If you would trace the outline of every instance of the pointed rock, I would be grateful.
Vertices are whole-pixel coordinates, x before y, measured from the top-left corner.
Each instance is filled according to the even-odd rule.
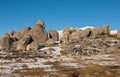
[[[43,21],[41,20],[40,19],[37,23],[38,25],[42,25],[40,26],[45,29],[45,26]]]

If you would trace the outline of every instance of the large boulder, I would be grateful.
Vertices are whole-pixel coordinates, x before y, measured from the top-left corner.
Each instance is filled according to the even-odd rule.
[[[4,35],[0,40],[0,50],[9,50],[11,46],[11,44],[10,35],[8,33]]]
[[[120,30],[117,30],[117,38],[120,38]]]
[[[60,43],[68,44],[69,43],[69,39],[70,35],[72,32],[72,30],[68,27],[64,28],[64,29],[62,33],[62,36],[60,40]]]
[[[49,39],[46,41],[46,45],[54,45],[55,44],[55,40],[53,39]]]
[[[23,35],[25,36],[19,40],[17,44],[17,50],[26,50],[26,46],[33,41],[32,40],[32,39],[30,35],[26,34],[27,35]]]
[[[102,28],[95,28],[93,29],[92,30],[92,38],[98,38],[102,36],[104,31]]]
[[[106,25],[101,28],[96,28],[92,29],[92,37],[95,38],[101,37],[101,36],[110,34],[110,29],[109,25]]]
[[[63,34],[67,32],[70,33],[71,33],[71,29],[69,27],[65,27],[63,30]]]
[[[80,38],[81,39],[80,35],[81,37],[81,31],[79,30],[75,30],[77,31],[73,31],[69,38],[70,42],[79,42]]]
[[[91,28],[87,28],[87,29],[81,31],[80,35],[81,33],[80,37],[81,35],[81,38],[91,37],[91,31],[92,29]]]
[[[46,31],[43,26],[45,26],[43,24],[39,23],[40,24],[37,23],[29,32],[29,33],[32,37],[32,39],[38,43],[40,45],[46,44],[45,43],[48,39],[48,35]]]
[[[69,39],[70,35],[69,32],[65,32],[62,36],[60,40],[60,43],[68,44],[69,43]]]
[[[33,41],[33,42],[27,45],[26,49],[27,51],[31,50],[36,51],[39,49],[39,46],[37,42]]]
[[[103,31],[103,35],[111,34],[110,33],[110,26],[108,25],[106,25],[102,27]]]
[[[59,39],[59,33],[57,31],[53,30],[49,30],[48,33],[49,33],[49,37],[55,40],[56,41],[60,40]]]
[[[14,34],[13,37],[14,38],[18,39],[19,40],[24,37],[24,35],[28,33],[31,29],[32,28],[27,27],[29,28],[25,28],[23,29],[19,32]]]

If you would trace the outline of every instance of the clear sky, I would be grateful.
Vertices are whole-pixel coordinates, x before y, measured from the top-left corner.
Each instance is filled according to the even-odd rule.
[[[88,26],[100,27],[106,24],[109,24],[111,27],[111,29],[120,29],[120,0],[0,0],[0,37],[5,33],[13,31],[13,30],[18,31],[26,27],[33,27],[39,19],[44,21],[46,26],[46,30],[52,29],[56,30],[60,30],[64,28],[65,26],[80,27]]]

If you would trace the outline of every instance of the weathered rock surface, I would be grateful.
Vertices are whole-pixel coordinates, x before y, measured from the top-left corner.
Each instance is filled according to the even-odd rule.
[[[19,40],[17,46],[17,50],[26,50],[26,46],[31,42],[32,42],[32,39],[30,35],[24,35],[24,37]]]
[[[41,20],[40,19],[37,23],[39,26],[40,24],[42,28],[45,29],[45,26],[43,21]]]
[[[55,40],[51,38],[52,39],[48,39],[46,42],[47,45],[54,45],[55,44]]]
[[[59,33],[57,31],[53,30],[49,30],[48,33],[49,33],[49,37],[55,40],[56,41],[60,40],[59,39]]]
[[[15,38],[19,40],[23,37],[24,37],[24,35],[28,33],[31,29],[32,28],[25,28],[23,29],[19,32],[14,34],[12,38]]]
[[[68,27],[64,28],[64,29],[62,33],[62,36],[60,40],[60,43],[68,44],[69,42],[70,35],[72,32],[72,30]]]
[[[40,23],[38,24],[37,24],[31,29],[29,33],[34,41],[36,41],[39,45],[44,44],[46,44],[44,43],[48,40],[48,36],[46,31],[43,26],[44,26],[42,22],[42,24]]]
[[[27,45],[26,49],[27,51],[31,50],[36,51],[39,49],[39,46],[37,42],[33,41],[33,42]]]
[[[75,31],[73,31],[69,36],[69,42],[76,42],[80,41],[81,37],[81,31],[77,30]]]
[[[89,28],[86,29],[81,31],[81,38],[87,38],[91,36],[91,29]]]
[[[103,35],[107,35],[110,34],[110,26],[108,25],[106,25],[102,27],[103,31]]]
[[[103,26],[102,28],[94,28],[92,31],[92,38],[99,38],[103,36],[103,35],[107,35],[110,34],[110,29],[108,25],[105,25],[107,26]]]
[[[9,50],[11,45],[11,39],[9,34],[8,33],[4,35],[3,38],[0,39],[0,50]]]

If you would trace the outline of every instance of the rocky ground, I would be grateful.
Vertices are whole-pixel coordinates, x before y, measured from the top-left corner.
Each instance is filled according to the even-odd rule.
[[[7,52],[3,51],[0,51],[0,77],[120,77],[120,54],[118,53],[111,53],[105,54],[107,53],[101,53],[89,55],[76,56],[66,55],[65,54],[63,55],[61,54],[61,50],[62,50],[59,45],[55,47],[47,47],[43,48],[38,52],[27,52],[21,51],[23,52],[11,51]]]

